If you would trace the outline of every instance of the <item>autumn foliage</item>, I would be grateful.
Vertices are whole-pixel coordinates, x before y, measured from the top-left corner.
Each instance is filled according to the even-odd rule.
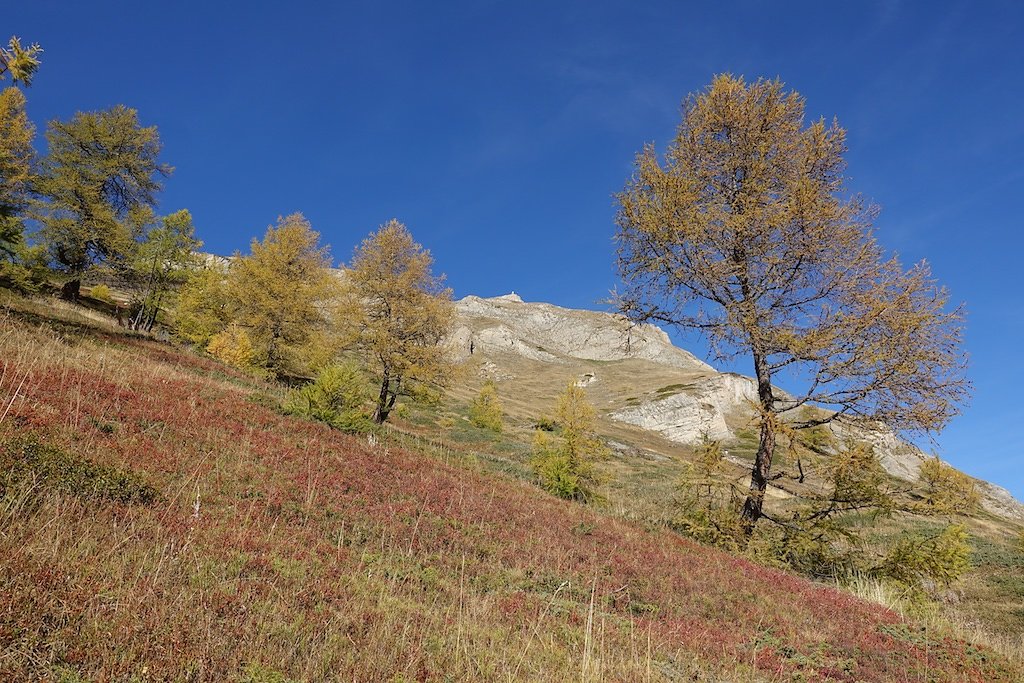
[[[415,241],[405,225],[396,220],[391,220],[362,241],[356,249],[345,273],[337,316],[342,346],[353,349],[359,356],[379,387],[373,418],[378,423],[385,422],[401,396],[421,397],[435,395],[452,381],[456,368],[445,341],[452,329],[455,313],[450,290],[444,286],[444,277],[432,274],[433,259],[429,251]]]
[[[777,80],[747,83],[741,78],[721,74],[708,88],[687,98],[678,130],[662,160],[650,144],[636,158],[635,171],[618,197],[618,268],[625,287],[619,298],[620,309],[634,321],[666,323],[702,333],[719,359],[748,358],[757,381],[760,436],[743,513],[748,536],[762,516],[766,487],[771,478],[780,423],[803,429],[834,421],[869,429],[883,427],[904,433],[937,433],[955,414],[971,388],[965,378],[966,357],[962,347],[962,310],[949,305],[949,294],[935,282],[925,261],[908,269],[881,247],[872,230],[878,209],[845,188],[845,131],[836,122],[804,121],[804,100]],[[801,420],[796,417],[806,405],[831,409],[815,419]],[[790,394],[783,397],[772,383],[784,379]]]

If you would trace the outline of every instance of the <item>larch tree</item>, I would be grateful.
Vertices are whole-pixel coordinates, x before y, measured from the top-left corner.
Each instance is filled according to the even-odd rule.
[[[262,241],[253,240],[250,254],[235,259],[230,266],[225,289],[227,300],[227,318],[245,331],[255,350],[255,363],[278,377],[305,376],[314,363],[315,348],[327,331],[330,303],[336,298],[338,281],[331,269],[329,249],[319,244],[319,235],[300,212],[279,219],[276,225],[268,228]]]
[[[950,306],[947,291],[936,284],[925,261],[907,269],[876,242],[872,227],[877,208],[845,189],[845,132],[836,122],[804,121],[804,100],[777,80],[747,84],[743,79],[722,74],[704,91],[685,100],[682,121],[662,161],[651,144],[637,156],[634,174],[618,197],[617,264],[625,288],[618,296],[619,309],[635,322],[657,322],[703,333],[716,359],[750,358],[756,380],[761,433],[742,514],[748,536],[765,513],[763,506],[780,424],[801,430],[837,420],[873,429],[883,426],[904,434],[932,434],[944,427],[970,392],[962,343],[963,310]],[[788,393],[780,394],[772,382],[784,377]],[[802,406],[827,408],[813,418]]]
[[[588,401],[584,390],[572,381],[559,396],[555,405],[554,419],[559,429],[559,435],[556,440],[542,430],[538,430],[533,441],[531,464],[544,489],[563,498],[586,502],[598,500],[597,489],[601,481],[594,467],[594,462],[607,456],[608,450],[594,432],[595,409]]]
[[[0,257],[12,259],[16,257],[23,238],[22,214],[28,202],[30,181],[33,169],[35,154],[32,144],[35,130],[25,111],[25,98],[22,92],[16,88],[7,88],[0,92]]]
[[[132,295],[129,324],[130,329],[151,331],[166,299],[176,286],[183,284],[195,259],[195,252],[203,244],[196,238],[191,214],[186,208],[157,219],[145,229],[144,238],[137,242],[131,255],[125,278]]]
[[[229,324],[228,299],[227,284],[228,264],[211,259],[188,272],[179,291],[173,313],[173,334],[180,340],[205,348],[215,336],[222,332]]]
[[[45,270],[45,254],[41,247],[27,245],[24,236],[24,215],[29,201],[31,181],[35,168],[35,152],[32,145],[35,129],[25,112],[25,97],[18,88],[9,87],[0,92],[0,280],[17,288],[31,290],[38,284],[39,277]],[[38,56],[43,50],[36,43],[24,49],[18,37],[11,37],[7,48],[0,48],[0,80],[4,80],[10,74],[14,84],[30,85],[32,78],[40,63]]]
[[[497,385],[493,379],[487,379],[482,386],[478,394],[471,403],[468,414],[470,420],[475,426],[498,433],[503,431],[502,409],[497,390]]]
[[[346,343],[361,353],[379,385],[373,419],[379,424],[387,420],[400,395],[415,396],[423,392],[446,387],[456,367],[445,342],[452,330],[455,312],[450,289],[444,287],[444,276],[434,276],[431,271],[433,260],[430,252],[415,241],[405,225],[392,219],[369,236],[357,247],[343,279],[342,305],[338,316]]]
[[[132,251],[145,216],[155,204],[161,185],[159,178],[170,174],[173,168],[158,161],[161,145],[156,127],[141,127],[135,110],[119,105],[109,110],[77,114],[68,122],[52,121],[46,133],[49,152],[42,162],[36,188],[42,200],[36,211],[43,237],[55,262],[66,270],[72,278],[65,287],[65,296],[77,298],[81,275],[89,266],[103,261],[117,268]]]
[[[29,86],[40,64],[39,55],[43,51],[37,42],[23,48],[20,39],[16,36],[11,36],[7,48],[0,47],[0,80],[4,80],[10,73],[13,82]]]

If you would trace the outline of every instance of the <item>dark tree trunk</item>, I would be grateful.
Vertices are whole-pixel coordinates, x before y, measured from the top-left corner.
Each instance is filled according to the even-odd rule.
[[[389,402],[390,377],[389,372],[385,370],[382,381],[381,388],[379,393],[375,410],[372,418],[375,423],[380,424],[386,421],[390,410],[390,406],[394,403],[393,399]]]
[[[151,332],[155,324],[159,311],[159,301],[153,307],[145,323],[145,332]]]
[[[758,386],[758,397],[762,415],[759,445],[752,468],[750,488],[742,512],[743,527],[747,538],[751,535],[757,522],[763,515],[763,506],[767,485],[769,480],[776,441],[774,414],[774,398],[771,383],[771,375],[766,359],[760,354],[755,352],[754,357],[755,370]]]
[[[64,284],[61,289],[61,297],[66,300],[76,302],[80,299],[81,278],[76,278]]]
[[[402,374],[392,377],[389,371],[385,373],[373,418],[377,424],[381,424],[387,420],[390,413],[395,407],[402,382]]]

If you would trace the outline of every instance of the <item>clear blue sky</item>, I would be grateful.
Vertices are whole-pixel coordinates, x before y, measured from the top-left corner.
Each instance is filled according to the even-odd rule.
[[[1024,244],[1020,204],[1024,179],[1024,2],[1002,2],[526,2],[77,2],[34,0],[5,7],[2,33],[41,43],[46,51],[36,83],[28,92],[30,114],[37,123],[122,103],[138,109],[143,124],[159,126],[166,160],[177,168],[161,198],[161,211],[190,208],[207,249],[224,254],[243,249],[279,215],[302,210],[343,261],[362,236],[396,216],[431,250],[457,295],[519,292],[525,299],[592,308],[614,285],[613,198],[631,172],[632,156],[649,140],[663,149],[678,122],[680,101],[720,72],[780,78],[805,96],[810,116],[837,117],[849,132],[849,187],[881,204],[878,237],[908,262],[928,258],[935,273],[969,309],[967,340],[976,390],[973,402],[939,439],[941,455],[972,474],[1000,483],[1024,499],[1024,464],[1018,439],[1024,420],[1024,316],[1018,266]],[[678,340],[700,353],[699,340]]]

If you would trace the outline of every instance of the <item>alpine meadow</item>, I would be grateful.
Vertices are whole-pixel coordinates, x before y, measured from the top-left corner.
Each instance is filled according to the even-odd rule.
[[[243,16],[215,6],[16,8],[0,58],[0,553],[0,681],[238,683],[461,681],[686,681],[750,683],[1013,683],[1024,680],[1024,528],[1011,393],[1019,327],[1000,252],[1015,253],[1005,204],[1015,171],[1003,164],[1024,139],[1020,124],[981,106],[996,89],[1008,112],[1020,107],[1003,52],[1024,23],[1019,7],[948,7],[949,17],[912,7],[731,6],[738,19],[658,1],[644,8],[572,2],[563,7],[339,7],[249,8]]]

